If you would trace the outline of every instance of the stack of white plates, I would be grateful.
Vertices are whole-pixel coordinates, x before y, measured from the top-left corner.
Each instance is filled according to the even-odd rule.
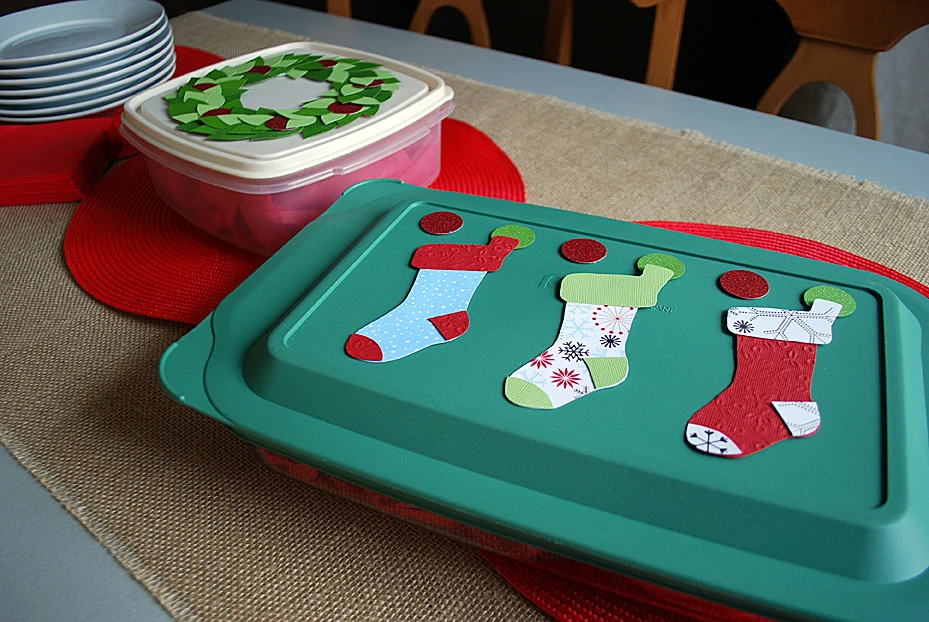
[[[175,67],[174,41],[163,7],[153,0],[78,0],[31,9],[0,17],[0,121],[12,123],[35,123],[83,117],[119,106],[134,95],[171,77]]]

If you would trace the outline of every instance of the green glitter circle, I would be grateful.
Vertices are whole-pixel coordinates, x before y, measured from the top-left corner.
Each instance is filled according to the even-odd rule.
[[[520,249],[530,246],[535,240],[535,235],[533,231],[527,227],[519,225],[506,225],[496,228],[491,234],[491,238],[501,236],[514,238],[519,240],[519,244],[515,248]]]
[[[839,288],[833,286],[819,285],[810,288],[804,292],[803,299],[806,304],[811,307],[816,299],[820,299],[838,303],[843,305],[837,317],[845,317],[851,315],[856,309],[856,303],[854,299],[850,294]]]
[[[678,278],[685,273],[685,266],[680,260],[670,255],[659,253],[650,253],[639,258],[636,265],[640,270],[644,271],[646,265],[655,265],[669,269],[673,272],[672,280]]]

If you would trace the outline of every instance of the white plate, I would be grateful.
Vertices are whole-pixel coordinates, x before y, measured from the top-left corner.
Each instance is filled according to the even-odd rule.
[[[4,92],[10,94],[38,87],[60,89],[70,89],[73,84],[81,84],[85,79],[93,85],[107,80],[110,76],[123,77],[134,71],[137,64],[145,63],[150,58],[164,54],[168,48],[174,48],[173,36],[168,31],[157,47],[147,48],[130,56],[94,67],[83,70],[79,70],[58,75],[17,79],[0,79],[0,86],[8,90]]]
[[[147,50],[161,43],[166,34],[171,31],[166,18],[162,17],[157,28],[140,39],[123,46],[113,49],[70,60],[24,68],[0,68],[0,78],[18,78],[40,76],[59,76],[77,69],[86,69],[119,59]]]
[[[173,63],[163,73],[159,74],[120,93],[98,98],[90,101],[44,109],[40,111],[15,111],[5,111],[0,114],[0,121],[18,124],[48,122],[83,117],[114,108],[122,104],[127,100],[150,87],[168,80],[173,74],[175,67]]]
[[[0,68],[22,68],[68,60],[118,48],[139,39],[156,28],[164,14],[163,6],[151,0],[80,0],[29,9],[0,17]]]
[[[39,109],[58,104],[83,102],[106,95],[119,92],[162,72],[169,65],[174,64],[175,58],[173,49],[168,48],[166,54],[156,62],[121,79],[104,83],[92,88],[76,88],[67,92],[45,96],[26,98],[18,98],[0,97],[0,115],[5,110]]]

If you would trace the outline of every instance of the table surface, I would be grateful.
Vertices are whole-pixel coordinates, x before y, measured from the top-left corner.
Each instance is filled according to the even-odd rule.
[[[640,119],[674,128],[697,130],[718,140],[807,165],[870,180],[892,189],[929,199],[929,155],[748,110],[557,65],[308,10],[256,0],[232,0],[207,10],[213,15],[250,24],[290,31],[309,38],[361,49],[497,85],[549,95],[619,115]],[[5,450],[0,449],[0,552],[0,618],[22,621],[41,620],[148,621],[169,619],[162,607]]]

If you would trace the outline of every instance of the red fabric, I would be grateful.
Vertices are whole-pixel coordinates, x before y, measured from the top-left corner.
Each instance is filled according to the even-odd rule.
[[[550,554],[536,548],[486,532],[351,483],[266,449],[258,448],[258,453],[271,467],[299,480],[403,519],[426,525],[439,532],[484,548],[479,552],[512,586],[557,620],[577,622],[611,621],[676,622],[764,622],[764,618],[665,588]]]
[[[384,357],[381,349],[377,342],[366,336],[354,333],[348,339],[345,346],[346,353],[353,358],[365,361],[381,361]]]
[[[454,339],[461,336],[468,330],[470,323],[470,319],[467,311],[460,311],[435,317],[429,318],[429,320],[436,328],[446,341]]]
[[[70,202],[85,198],[113,160],[132,155],[136,151],[121,139],[119,133],[121,106],[83,118],[46,123],[19,125],[0,125],[0,174],[0,205],[21,205],[51,202]],[[176,45],[176,77],[221,60],[218,56],[199,50]]]
[[[733,440],[743,453],[737,454],[720,454],[720,457],[741,458],[758,452],[792,436],[773,405],[774,401],[812,402],[811,387],[817,349],[817,345],[787,341],[766,339],[737,334],[737,366],[732,384],[719,395],[693,415],[688,423],[708,427]]]
[[[87,118],[45,124],[0,126],[0,195],[0,205],[22,205],[49,202],[68,202],[82,199],[102,175],[119,149],[119,144],[111,139],[112,118]]]
[[[65,239],[64,250],[66,261],[75,279],[84,290],[102,303],[130,313],[192,324],[198,323],[229,293],[261,264],[264,259],[228,245],[197,229],[169,208],[156,194],[141,158],[132,158],[103,178],[76,210]],[[441,146],[442,170],[432,187],[448,191],[469,192],[489,197],[520,201],[524,200],[524,186],[518,171],[503,151],[479,130],[462,122],[446,119],[442,124],[443,138]]]
[[[452,233],[460,229],[463,225],[463,219],[458,215],[451,212],[442,211],[429,214],[421,219],[420,226],[423,231],[435,235],[443,235]]]
[[[441,159],[442,165],[440,175],[430,187],[434,189],[521,202],[525,202],[525,186],[520,173],[508,155],[488,136],[470,125],[459,121],[447,119],[442,125]]]
[[[560,249],[563,256],[570,261],[581,264],[590,264],[595,263],[603,259],[607,254],[606,246],[598,241],[587,238],[574,238],[564,243]]]
[[[543,558],[537,561],[518,561],[499,554],[481,551],[481,555],[503,578],[538,607],[558,621],[569,622],[767,622],[766,618],[730,608],[682,593],[562,558]]]
[[[419,247],[414,253],[411,265],[418,269],[455,270],[494,272],[501,268],[505,259],[519,244],[519,239],[504,236],[496,236],[487,245],[475,244],[432,244]]]
[[[718,281],[720,286],[724,291],[732,296],[743,299],[756,299],[761,298],[767,294],[769,290],[769,285],[766,279],[760,274],[747,270],[731,270],[721,275]]]

